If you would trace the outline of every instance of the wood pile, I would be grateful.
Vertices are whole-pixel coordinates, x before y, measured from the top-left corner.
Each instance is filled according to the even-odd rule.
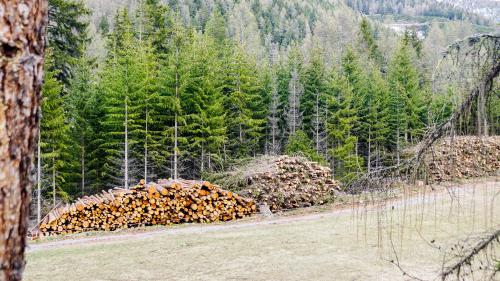
[[[93,230],[102,230],[106,231],[129,227],[160,224],[164,225],[181,223],[226,221],[246,217],[256,212],[256,206],[253,200],[242,197],[230,191],[223,190],[208,182],[180,180],[176,181],[164,181],[157,183],[144,184],[144,181],[131,189],[115,188],[97,195],[87,196],[78,200],[74,203],[53,210],[43,219],[38,228],[38,235],[44,235],[74,233]]]
[[[429,182],[437,182],[450,181],[456,179],[462,179],[498,175],[500,172],[500,136],[486,137],[463,136],[457,137],[451,138],[447,138],[435,144],[425,157],[426,172]]]
[[[266,203],[273,212],[283,210],[322,204],[332,200],[337,190],[339,190],[339,183],[333,180],[330,168],[319,165],[319,164],[300,157],[280,156],[272,157],[266,156],[257,159],[237,169],[238,170],[223,174],[212,179],[226,189],[236,190],[242,195],[252,198],[259,203]]]

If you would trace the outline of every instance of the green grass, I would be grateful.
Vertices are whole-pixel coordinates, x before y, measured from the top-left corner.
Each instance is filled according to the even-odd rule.
[[[162,231],[151,236],[143,236],[138,233],[136,238],[84,243],[37,250],[28,253],[25,280],[407,280],[398,268],[388,261],[395,260],[394,249],[403,268],[412,274],[429,279],[437,275],[441,267],[443,252],[430,247],[428,241],[436,240],[433,244],[445,249],[458,240],[500,226],[500,195],[495,202],[491,199],[495,193],[500,191],[500,183],[492,182],[461,190],[452,201],[445,191],[439,195],[428,191],[399,204],[388,203],[374,211],[363,203],[357,208],[348,208],[335,212],[325,212],[308,219],[292,220],[275,224],[256,224],[246,221],[247,225],[241,227],[219,228],[208,231],[200,231],[207,226],[198,225],[188,226],[178,231]]]

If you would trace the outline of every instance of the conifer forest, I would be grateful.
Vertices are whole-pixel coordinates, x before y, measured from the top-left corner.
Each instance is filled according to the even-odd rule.
[[[496,280],[500,274],[500,17],[500,0],[44,0],[0,0],[0,281],[37,280],[451,280]]]
[[[43,90],[41,129],[37,162],[38,186],[47,206],[116,186],[128,187],[143,178],[148,182],[163,178],[185,178],[202,179],[214,171],[222,171],[239,160],[263,155],[300,154],[331,167],[335,178],[348,182],[370,170],[400,162],[400,151],[419,142],[426,130],[450,116],[460,90],[447,81],[441,81],[440,87],[432,80],[439,50],[473,31],[475,26],[467,20],[445,23],[431,22],[426,38],[421,38],[415,29],[398,34],[343,4],[326,1],[218,1],[204,2],[144,0],[129,2],[132,8],[109,4],[105,9],[92,11],[84,2],[69,0],[50,0],[45,84]],[[485,112],[490,134],[500,133],[500,98],[494,95],[486,103]],[[456,126],[457,134],[476,134],[474,111]]]

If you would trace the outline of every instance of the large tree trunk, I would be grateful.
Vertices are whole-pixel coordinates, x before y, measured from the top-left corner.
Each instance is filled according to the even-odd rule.
[[[0,154],[0,280],[21,280],[24,267],[24,250],[26,242],[27,223],[32,185],[35,178],[31,175],[38,132],[40,91],[43,79],[43,64],[45,28],[47,21],[47,0],[0,0]]]

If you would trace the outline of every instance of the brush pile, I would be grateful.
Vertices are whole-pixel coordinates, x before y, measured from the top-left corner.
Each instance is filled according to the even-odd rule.
[[[496,175],[500,173],[500,136],[486,137],[463,136],[461,137],[447,138],[435,144],[426,156],[425,161],[427,168],[427,174],[430,182],[439,182],[448,181],[456,179],[462,179]]]
[[[273,157],[265,156],[254,160],[244,165],[233,171],[220,174],[211,179],[227,189],[236,191],[244,196],[250,197],[259,203],[266,203],[273,212],[283,210],[309,206],[323,204],[333,199],[336,190],[339,190],[339,183],[333,180],[330,168],[321,166],[317,163],[308,161],[307,159],[298,157],[282,156]]]
[[[242,197],[230,191],[223,190],[208,182],[179,180],[177,181],[160,181],[158,185],[154,183],[146,184],[142,182],[131,189],[125,189],[117,188],[105,191],[98,195],[89,196],[79,199],[74,203],[53,210],[43,219],[38,228],[40,235],[73,233],[94,230],[102,230],[106,231],[129,227],[160,224],[164,225],[181,223],[226,221],[246,217],[256,212],[256,206],[253,200]]]

